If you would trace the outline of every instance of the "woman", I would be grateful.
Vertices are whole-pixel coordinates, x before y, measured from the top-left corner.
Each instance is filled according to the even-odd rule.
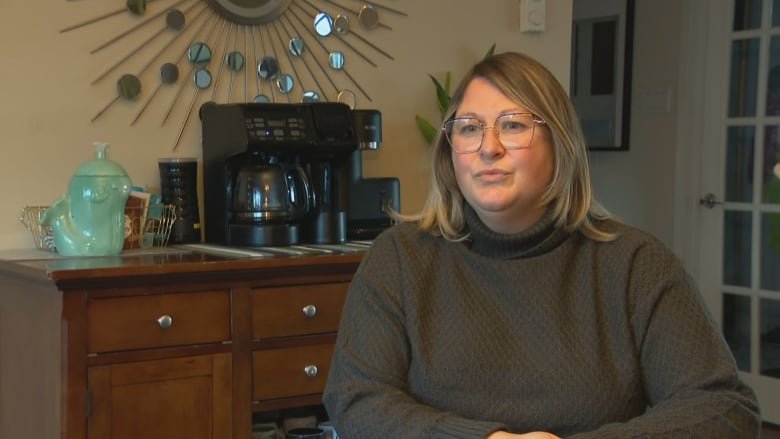
[[[592,199],[586,146],[569,96],[549,71],[533,59],[518,53],[503,53],[484,59],[470,70],[454,94],[441,135],[434,146],[432,188],[422,212],[383,233],[375,241],[354,278],[345,305],[324,400],[329,415],[343,438],[506,438],[757,437],[759,421],[756,397],[740,380],[730,351],[708,314],[693,281],[670,250],[654,237],[614,220]]]

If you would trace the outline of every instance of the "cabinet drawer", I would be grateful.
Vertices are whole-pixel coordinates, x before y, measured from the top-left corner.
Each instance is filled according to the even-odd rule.
[[[349,283],[331,283],[272,288],[260,288],[252,290],[251,296],[252,318],[252,334],[255,339],[333,332],[337,331],[341,312],[347,293]]]
[[[230,339],[230,299],[227,291],[198,292],[98,299],[89,302],[87,311],[88,351],[92,353],[147,348],[218,342]]]
[[[253,400],[264,400],[321,393],[324,389],[327,378],[334,344],[323,344],[254,351],[252,355],[253,385]]]

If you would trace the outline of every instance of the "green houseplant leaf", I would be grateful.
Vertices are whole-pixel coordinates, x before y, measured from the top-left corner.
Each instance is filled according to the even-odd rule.
[[[432,145],[434,141],[437,134],[438,129],[429,122],[417,114],[415,117],[418,128],[428,144]]]
[[[443,118],[446,111],[449,107],[451,100],[450,92],[451,80],[451,72],[446,72],[444,85],[442,85],[433,75],[429,74],[431,79],[434,84],[436,91],[437,102],[440,115],[441,118]]]
[[[451,72],[447,71],[443,83],[438,80],[435,76],[429,74],[435,88],[437,104],[440,116],[440,122],[443,121],[445,114],[451,103]],[[437,136],[438,129],[435,125],[419,115],[415,115],[416,123],[421,134],[430,146]],[[490,46],[483,59],[493,55],[495,50],[495,43]]]
[[[484,59],[493,55],[495,50],[495,42],[488,50],[483,58]]]

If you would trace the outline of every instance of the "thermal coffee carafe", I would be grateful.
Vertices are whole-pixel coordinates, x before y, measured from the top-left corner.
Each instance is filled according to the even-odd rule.
[[[376,179],[362,179],[360,165],[361,148],[377,147],[381,139],[381,118],[377,110],[352,110],[344,104],[317,102],[297,104],[258,103],[224,104],[207,103],[199,109],[202,123],[204,188],[205,242],[235,246],[271,246],[304,243],[341,243],[351,238],[356,229],[350,226],[356,219],[360,224],[360,238],[372,238],[380,229],[377,224],[387,227],[391,222],[382,205],[400,209],[398,180],[390,177],[378,185],[365,183]],[[376,220],[371,233],[366,234],[365,220]],[[362,211],[358,206],[376,206],[376,210]],[[360,199],[355,197],[356,192],[362,194]],[[377,214],[380,218],[366,218]]]

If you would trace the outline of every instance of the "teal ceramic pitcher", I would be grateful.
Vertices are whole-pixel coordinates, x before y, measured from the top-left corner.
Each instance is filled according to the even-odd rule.
[[[124,168],[117,163],[106,158],[106,143],[95,143],[96,157],[83,163],[74,174],[70,181],[67,193],[51,205],[42,215],[41,224],[51,226],[57,253],[66,256],[86,256],[115,255],[121,253],[124,241],[125,206],[132,188],[132,182]]]

